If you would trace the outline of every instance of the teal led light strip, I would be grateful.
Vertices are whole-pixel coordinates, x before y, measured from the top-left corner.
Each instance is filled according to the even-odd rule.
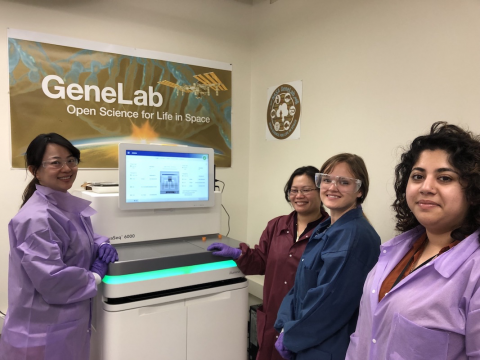
[[[135,282],[155,279],[202,272],[235,267],[238,265],[232,260],[228,260],[219,262],[195,265],[175,268],[160,270],[138,273],[122,275],[111,275],[113,276],[106,275],[102,281],[106,284],[123,284]]]

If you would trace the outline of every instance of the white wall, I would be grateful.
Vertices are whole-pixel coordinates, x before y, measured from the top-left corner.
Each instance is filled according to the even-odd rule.
[[[12,1],[0,1],[0,34],[0,68],[0,111],[0,166],[2,173],[0,180],[0,198],[3,205],[0,209],[0,311],[5,312],[7,305],[7,268],[9,251],[7,225],[10,219],[18,210],[22,193],[27,182],[26,171],[11,170],[8,81],[7,28],[19,29],[46,33],[195,57],[225,62],[233,64],[232,160],[232,168],[217,170],[217,177],[227,184],[223,198],[223,203],[232,217],[232,229],[230,236],[241,239],[246,237],[248,172],[249,127],[250,109],[250,33],[251,5],[227,0],[179,0],[175,1],[161,0],[86,0],[64,1],[16,0]],[[117,171],[94,171],[80,170],[75,187],[87,180],[114,181],[118,179]],[[24,119],[31,122],[35,119]],[[226,234],[226,219],[224,229]]]
[[[467,126],[480,134],[480,21],[480,2],[476,0],[280,0],[270,5],[268,0],[253,0],[253,6],[246,0],[135,0],[52,0],[10,1],[0,0],[0,29],[13,28],[42,32],[233,63],[233,168],[220,170],[217,176],[227,184],[223,201],[232,217],[232,237],[255,244],[268,219],[290,211],[281,191],[289,175],[296,167],[308,164],[319,166],[330,156],[344,151],[357,153],[365,159],[371,176],[370,192],[364,207],[367,214],[384,241],[393,235],[394,220],[391,210],[393,169],[398,157],[398,147],[406,144],[416,136],[427,131],[434,121],[443,120]],[[0,107],[0,166],[3,170],[0,185],[3,206],[0,211],[0,311],[6,309],[6,276],[8,247],[7,222],[17,211],[25,182],[25,171],[10,170],[7,55],[6,35],[0,41]],[[272,142],[265,141],[266,92],[268,87],[294,80],[303,80],[302,128],[300,140]],[[116,178],[115,170],[79,173],[79,184],[87,179],[111,180]]]
[[[370,175],[370,192],[363,208],[384,242],[394,235],[394,215],[389,206],[393,201],[393,170],[398,158],[399,146],[404,146],[417,136],[427,132],[433,122],[441,120],[467,126],[480,134],[480,2],[476,0],[403,0],[280,0],[271,5],[264,1],[256,1],[253,7],[253,27],[251,117],[250,139],[248,235],[251,243],[255,243],[268,220],[290,210],[282,195],[282,189],[291,172],[301,165],[313,165],[320,167],[327,158],[340,152],[352,152],[364,157]],[[303,93],[301,139],[289,141],[265,141],[266,88],[295,80],[303,80]]]

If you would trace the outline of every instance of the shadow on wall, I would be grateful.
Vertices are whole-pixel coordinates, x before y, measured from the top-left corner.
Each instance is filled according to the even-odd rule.
[[[199,1],[143,0],[132,1],[128,0],[0,0],[0,2],[6,2],[19,5],[25,5],[41,9],[54,10],[68,14],[74,12],[79,19],[88,18],[94,29],[97,24],[113,23],[110,30],[128,36],[135,32],[128,29],[136,29],[140,26],[154,30],[165,29],[166,35],[178,33],[183,33],[191,39],[192,57],[199,49],[203,49],[205,38],[213,38],[218,42],[227,44],[231,47],[235,44],[249,45],[250,24],[252,0],[211,0],[206,3]],[[212,22],[212,13],[215,9],[217,15]],[[159,45],[163,38],[159,37]],[[222,62],[226,59],[216,59]]]
[[[53,7],[58,8],[63,6],[66,7],[71,7],[71,5],[77,5],[94,3],[98,3],[98,0],[40,0],[42,1],[34,0],[2,0],[2,2],[9,2],[19,4],[33,5],[38,7],[49,8]]]

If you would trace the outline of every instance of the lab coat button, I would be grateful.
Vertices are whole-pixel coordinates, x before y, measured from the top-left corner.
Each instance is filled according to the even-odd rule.
[[[278,339],[278,336],[275,337]]]
[[[302,260],[303,261],[304,261],[303,257]]]
[[[386,253],[388,251],[384,250],[383,249],[383,253]]]
[[[288,255],[291,257],[292,257],[292,254]]]
[[[374,343],[376,343],[376,339],[372,339],[372,343],[376,344]]]
[[[385,293],[385,296],[389,295],[388,294],[388,293],[389,292]]]
[[[286,280],[285,283],[286,284],[287,284]]]
[[[372,293],[375,293],[375,290],[372,290]]]
[[[286,233],[289,233],[289,231],[286,231]]]

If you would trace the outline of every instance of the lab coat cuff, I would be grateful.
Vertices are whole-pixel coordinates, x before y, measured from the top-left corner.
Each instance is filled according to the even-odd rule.
[[[92,272],[93,276],[94,276],[96,285],[99,285],[101,283],[102,279],[101,279],[100,275],[94,272]]]

